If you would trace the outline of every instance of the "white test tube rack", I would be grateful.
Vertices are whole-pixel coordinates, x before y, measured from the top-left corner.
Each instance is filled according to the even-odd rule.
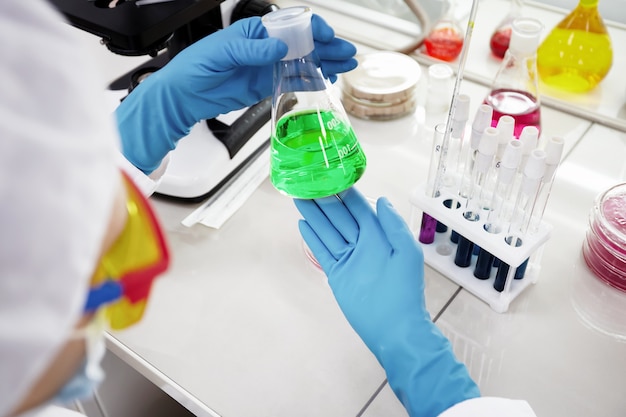
[[[426,194],[426,184],[422,184],[413,191],[410,197],[413,208],[412,218],[413,222],[412,227],[419,236],[422,213],[426,213],[448,227],[448,233],[435,233],[435,240],[429,244],[422,243],[425,263],[485,302],[496,312],[503,313],[507,311],[511,302],[530,285],[537,282],[540,269],[541,249],[550,236],[552,226],[544,222],[540,223],[536,232],[526,234],[521,245],[517,247],[509,245],[505,240],[507,230],[496,233],[489,233],[484,229],[486,214],[475,222],[464,219],[463,214],[466,200],[446,188],[441,188],[439,197],[431,197]],[[503,291],[499,292],[493,287],[497,270],[494,266],[489,278],[484,280],[473,276],[477,257],[473,254],[471,264],[467,267],[459,267],[455,263],[456,244],[450,241],[450,229],[454,231],[490,253],[510,266]],[[515,271],[529,258],[523,278],[514,280]],[[448,200],[457,201],[461,205],[457,208],[448,208],[443,204]],[[441,246],[448,244],[454,246],[450,254],[441,250]]]

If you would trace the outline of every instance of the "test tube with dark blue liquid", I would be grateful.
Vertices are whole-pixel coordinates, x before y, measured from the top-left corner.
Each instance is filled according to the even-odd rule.
[[[459,235],[458,243],[454,261],[457,266],[462,267],[469,267],[471,263],[473,251],[474,243],[469,240],[461,235]]]
[[[509,140],[501,156],[499,165],[497,168],[497,176],[491,196],[487,205],[487,218],[484,227],[485,231],[492,234],[496,234],[502,232],[502,219],[504,218],[505,204],[509,197],[509,191],[512,187],[519,164],[520,164],[523,150],[521,142],[517,140]],[[474,276],[480,279],[489,279],[495,259],[491,253],[481,249],[477,258],[477,263],[474,272]]]
[[[522,245],[524,237],[528,230],[534,205],[537,199],[540,184],[545,172],[545,166],[546,152],[539,149],[535,149],[531,153],[525,166],[522,180],[513,210],[507,236],[505,240],[508,245],[518,247]],[[494,288],[501,292],[505,285],[501,281],[506,278],[510,266],[501,261],[496,278],[496,282],[494,282]]]
[[[489,252],[481,248],[480,248],[478,252],[475,268],[473,273],[475,277],[484,280],[489,279],[491,275],[494,260],[494,256]]]

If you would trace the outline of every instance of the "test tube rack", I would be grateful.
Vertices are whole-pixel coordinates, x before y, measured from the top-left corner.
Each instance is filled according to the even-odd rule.
[[[421,214],[426,213],[448,227],[448,233],[435,233],[434,243],[422,244],[425,263],[488,304],[495,312],[502,313],[507,312],[511,302],[525,290],[529,285],[537,282],[540,270],[541,250],[550,237],[552,226],[542,221],[534,233],[528,233],[523,239],[523,243],[515,248],[506,242],[506,231],[498,233],[490,233],[485,230],[485,217],[473,222],[462,217],[466,200],[449,189],[443,187],[437,197],[429,197],[426,192],[426,184],[421,184],[410,194],[410,201],[413,207],[412,219],[422,218]],[[476,262],[476,255],[472,256],[471,264],[467,267],[460,267],[455,264],[456,245],[449,239],[450,229],[454,231],[490,253],[510,266],[503,291],[499,292],[493,287],[497,268],[492,268],[491,276],[487,279],[478,279],[473,273]],[[514,280],[515,272],[528,258],[528,262],[523,278]],[[449,208],[443,203],[447,201],[449,206],[458,206]],[[449,204],[452,200],[461,204]],[[416,226],[419,234],[419,219]]]

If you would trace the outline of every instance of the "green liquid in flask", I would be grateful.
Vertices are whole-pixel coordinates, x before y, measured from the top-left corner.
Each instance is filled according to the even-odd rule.
[[[364,173],[366,165],[366,158],[350,125],[342,121],[331,111],[319,112],[290,113],[278,121],[271,139],[271,164],[270,179],[275,188],[281,192],[292,197],[306,199],[321,198],[342,192],[352,186]]]

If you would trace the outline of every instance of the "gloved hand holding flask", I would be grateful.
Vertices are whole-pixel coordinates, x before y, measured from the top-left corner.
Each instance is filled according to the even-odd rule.
[[[385,197],[377,201],[375,213],[368,201],[353,187],[340,195],[314,200],[295,200],[295,204],[304,218],[299,224],[301,234],[327,276],[329,284],[344,314],[352,326],[385,369],[390,386],[412,416],[436,416],[456,404],[480,395],[478,388],[469,375],[464,365],[457,361],[448,340],[432,322],[425,306],[424,293],[424,265],[422,251],[406,224]]]
[[[272,78],[273,64],[286,55],[288,49],[284,42],[269,37],[258,16],[240,20],[228,27],[199,40],[182,51],[160,70],[154,73],[135,88],[124,100],[115,111],[121,136],[123,153],[129,161],[147,174],[157,168],[167,153],[175,148],[177,141],[188,134],[193,126],[200,121],[252,105],[272,94]],[[334,80],[337,74],[356,68],[356,48],[351,43],[335,37],[333,29],[317,14],[311,19],[316,51],[320,58],[323,72]]]

